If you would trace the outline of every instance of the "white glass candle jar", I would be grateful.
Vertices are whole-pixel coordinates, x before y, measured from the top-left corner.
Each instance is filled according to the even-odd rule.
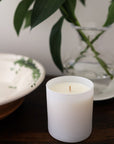
[[[48,130],[51,136],[58,140],[65,142],[71,142],[71,143],[75,142],[79,142],[87,138],[91,134],[92,128],[92,122],[93,102],[94,86],[91,81],[85,78],[74,76],[61,76],[48,81],[46,85],[47,99],[47,103],[48,123]]]

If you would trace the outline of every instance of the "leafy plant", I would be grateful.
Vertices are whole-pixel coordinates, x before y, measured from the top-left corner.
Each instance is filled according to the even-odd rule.
[[[29,26],[32,28],[33,28],[38,25],[45,20],[55,12],[59,9],[62,15],[62,16],[56,23],[53,27],[50,34],[50,49],[53,60],[57,67],[62,71],[64,71],[64,67],[61,60],[61,31],[63,24],[64,20],[65,20],[70,23],[71,23],[75,26],[81,26],[81,24],[79,22],[75,13],[76,4],[77,0],[32,0],[22,0],[17,7],[15,12],[14,19],[14,26],[17,33],[19,35],[21,28],[25,21],[25,28]],[[79,57],[75,60],[74,64],[70,67],[68,68],[72,68],[75,63],[81,58],[82,58],[85,52],[89,49],[94,53],[94,56],[99,63],[107,74],[108,75],[109,75],[112,80],[113,76],[110,72],[109,69],[109,68],[104,60],[100,58],[100,53],[94,48],[93,44],[104,32],[105,31],[100,32],[94,39],[90,41],[89,39],[81,29],[78,29],[77,31],[81,38],[87,45],[87,47],[82,51],[80,53]],[[110,5],[108,11],[107,18],[103,26],[103,27],[107,27],[113,24],[114,22],[114,0],[111,0]],[[82,6],[86,6],[86,0],[80,0],[80,2],[84,5]]]

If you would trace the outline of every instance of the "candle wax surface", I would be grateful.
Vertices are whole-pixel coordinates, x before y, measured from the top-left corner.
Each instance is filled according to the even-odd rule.
[[[89,86],[76,82],[64,82],[55,84],[53,86],[52,85],[50,89],[56,92],[62,93],[65,94],[78,94],[83,93],[89,90],[90,89]]]

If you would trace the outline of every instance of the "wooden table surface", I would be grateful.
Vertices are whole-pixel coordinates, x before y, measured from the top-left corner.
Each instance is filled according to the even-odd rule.
[[[62,144],[62,142],[56,140],[51,137],[48,132],[47,127],[47,117],[46,100],[45,83],[51,78],[53,77],[47,75],[43,83],[33,92],[25,97],[25,99],[23,103],[16,111],[6,118],[2,120],[0,120],[0,144]],[[91,135],[89,138],[82,142],[79,143],[82,144],[114,144],[114,99],[110,99],[110,100],[98,102],[94,102],[93,123],[93,130]]]

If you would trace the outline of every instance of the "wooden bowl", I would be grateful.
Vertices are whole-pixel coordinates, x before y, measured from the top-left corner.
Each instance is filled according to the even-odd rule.
[[[24,99],[24,97],[34,90],[41,84],[45,77],[45,71],[42,65],[37,61],[25,56],[12,54],[2,54],[1,52],[0,57],[0,119],[3,119],[17,109],[22,103]]]
[[[21,99],[11,102],[7,104],[5,104],[1,106],[0,107],[0,120],[6,117],[16,110],[23,102],[24,100],[24,98],[21,98]]]

